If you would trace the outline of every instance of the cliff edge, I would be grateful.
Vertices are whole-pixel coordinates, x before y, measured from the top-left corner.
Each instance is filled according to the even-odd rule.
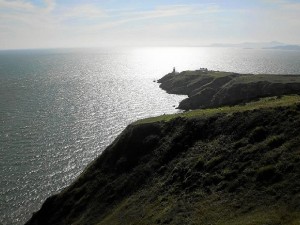
[[[161,88],[172,94],[177,94],[188,95],[188,98],[183,100],[179,105],[178,108],[186,110],[204,108],[218,107],[226,105],[233,105],[256,100],[262,97],[267,97],[291,94],[300,94],[300,75],[283,75],[261,74],[256,75],[252,74],[242,74],[226,72],[201,70],[197,70],[195,71],[184,71],[180,73],[170,73],[158,80]]]
[[[249,224],[253,225],[264,224],[300,224],[300,96],[284,96],[277,98],[269,98],[243,105],[216,109],[198,110],[176,115],[168,115],[142,120],[128,126],[116,140],[92,163],[88,167],[74,183],[60,193],[47,199],[40,210],[33,215],[26,225],[102,225],[128,224],[135,225],[171,224],[236,225]]]

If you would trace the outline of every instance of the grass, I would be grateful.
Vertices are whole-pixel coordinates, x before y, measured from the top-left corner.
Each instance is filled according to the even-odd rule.
[[[235,77],[234,82],[237,83],[248,83],[253,82],[266,81],[274,83],[291,83],[300,82],[300,76],[298,75],[289,75],[259,74],[239,74],[241,75]],[[218,78],[228,76],[236,73],[220,71],[208,71],[206,72],[200,71],[194,70],[196,71],[184,71],[172,77],[176,80],[180,80],[185,76],[210,76],[214,78]]]
[[[230,114],[238,112],[242,112],[252,110],[268,108],[282,107],[300,103],[300,95],[288,95],[290,96],[275,97],[271,97],[263,98],[257,101],[250,102],[243,105],[227,106],[216,108],[204,109],[194,110],[182,113],[176,114],[171,114],[148,118],[137,121],[135,124],[141,124],[157,122],[162,121],[166,122],[178,117],[184,118],[205,117],[211,116],[220,113],[225,113]]]
[[[197,110],[175,115],[167,115],[140,121],[127,127],[122,133],[85,171],[75,182],[61,193],[48,199],[27,225],[63,225],[68,224],[79,225],[159,225],[166,224],[179,225],[183,224],[192,225],[300,225],[300,113],[299,96],[284,96],[263,99],[243,105],[206,110]]]
[[[267,81],[273,83],[291,83],[300,82],[300,76],[294,75],[276,75],[262,74],[259,74],[250,76],[249,75],[243,76],[243,75],[236,78],[235,77],[235,82],[240,83],[249,83],[254,82]]]
[[[199,71],[195,70],[197,71],[184,71],[177,75],[179,79],[181,75],[182,76],[199,76],[203,75],[206,76],[211,76],[215,78],[224,77],[229,75],[233,73],[229,72],[217,71]]]
[[[271,97],[281,95],[285,95],[300,94],[300,75],[285,75],[263,74],[241,74],[219,71],[210,71],[204,72],[195,70],[197,71],[184,71],[178,74],[168,74],[159,80],[161,88],[172,94],[183,94],[189,96],[179,104],[178,108],[185,110],[211,108],[221,107],[225,105],[235,105],[255,100],[257,100],[262,97]]]

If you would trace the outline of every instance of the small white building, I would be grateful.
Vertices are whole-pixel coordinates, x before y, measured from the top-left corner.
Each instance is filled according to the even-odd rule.
[[[207,68],[200,68],[200,71],[205,72],[209,71],[208,70]]]

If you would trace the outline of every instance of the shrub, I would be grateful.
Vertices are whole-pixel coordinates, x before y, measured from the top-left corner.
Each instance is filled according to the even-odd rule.
[[[128,167],[128,161],[126,157],[122,157],[117,161],[116,166],[116,168],[118,172],[122,172],[122,171],[130,169]]]
[[[259,169],[258,168],[257,175],[257,181],[259,181],[265,183],[274,182],[280,179],[280,175],[277,170],[273,165],[267,165],[269,166],[265,166]]]
[[[155,147],[155,146],[159,141],[159,137],[156,135],[149,135],[143,140],[143,144],[145,148],[150,149]]]
[[[231,193],[236,191],[240,185],[239,180],[237,179],[235,180],[233,180],[233,181],[229,183],[228,187],[228,191],[231,192]]]
[[[267,130],[263,127],[256,127],[250,134],[249,141],[250,139],[250,142],[254,143],[259,142],[265,139],[267,135]]]
[[[207,162],[206,166],[208,170],[209,168],[209,170],[215,167],[223,161],[223,157],[221,156],[216,156],[212,158]]]
[[[267,143],[269,147],[274,148],[276,148],[282,145],[285,141],[284,137],[281,135],[277,135],[279,136],[273,136],[269,138],[268,143]]]
[[[198,171],[202,170],[205,164],[205,162],[203,158],[201,157],[200,157],[197,162],[194,168]]]

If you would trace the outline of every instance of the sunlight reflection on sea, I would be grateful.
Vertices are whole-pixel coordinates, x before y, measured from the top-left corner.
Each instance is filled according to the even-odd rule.
[[[179,112],[173,106],[178,104],[185,96],[170,95],[159,89],[159,85],[154,81],[171,71],[174,65],[178,71],[197,69],[202,66],[214,70],[221,70],[245,73],[255,73],[300,74],[300,52],[294,51],[286,51],[239,49],[201,48],[142,48],[88,49],[38,50],[0,51],[0,181],[0,224],[23,224],[48,196],[59,191],[71,183],[82,171],[87,165],[101,153],[128,124],[138,119],[168,113],[174,113]]]

